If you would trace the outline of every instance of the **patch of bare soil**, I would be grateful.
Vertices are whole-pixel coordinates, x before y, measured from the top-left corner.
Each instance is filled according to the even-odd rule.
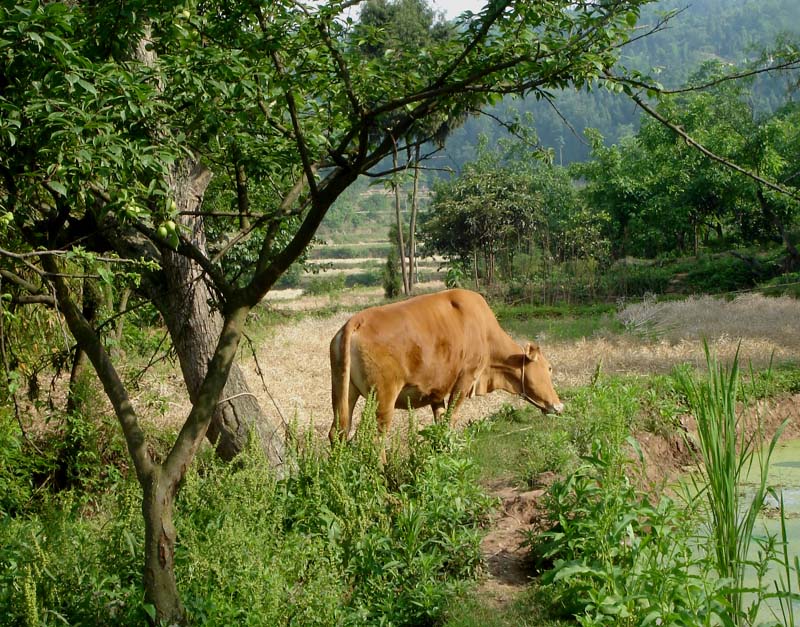
[[[528,559],[528,549],[522,545],[530,533],[539,532],[544,529],[544,511],[541,502],[546,490],[542,488],[534,490],[523,490],[499,481],[487,486],[488,493],[499,499],[500,504],[490,529],[481,544],[486,573],[480,584],[479,593],[486,602],[496,607],[502,607],[511,602],[528,584],[531,574]]]

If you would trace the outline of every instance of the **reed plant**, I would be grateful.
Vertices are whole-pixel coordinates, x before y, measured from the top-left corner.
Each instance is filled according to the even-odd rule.
[[[771,456],[786,423],[781,425],[765,447],[761,420],[749,434],[738,404],[746,401],[747,396],[740,384],[739,355],[738,349],[729,369],[721,365],[704,342],[708,378],[698,379],[685,370],[679,370],[676,374],[679,388],[683,391],[697,423],[700,462],[698,473],[691,478],[697,498],[704,500],[708,513],[706,521],[715,569],[719,577],[728,583],[727,598],[733,625],[752,624],[764,597],[762,589],[753,590],[755,598],[748,607],[744,607],[746,593],[745,576],[749,566],[758,566],[749,557],[758,516],[770,491],[768,483],[768,469]],[[742,489],[745,481],[752,482],[753,488],[746,493]]]

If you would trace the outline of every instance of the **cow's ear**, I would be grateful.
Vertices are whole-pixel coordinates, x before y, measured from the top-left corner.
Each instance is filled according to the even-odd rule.
[[[540,353],[539,345],[532,343],[528,342],[525,347],[525,354],[528,359],[533,362],[537,361]]]

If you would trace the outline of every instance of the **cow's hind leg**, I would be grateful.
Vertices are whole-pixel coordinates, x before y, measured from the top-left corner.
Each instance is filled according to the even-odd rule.
[[[437,402],[431,403],[431,408],[433,412],[434,421],[437,425],[441,421],[446,411],[445,405],[444,401]]]
[[[378,433],[381,458],[381,463],[386,464],[386,437],[392,422],[395,405],[399,390],[390,394],[383,394],[378,397],[377,410],[377,429]]]
[[[350,383],[348,394],[348,407],[346,415],[341,415],[341,412],[335,409],[336,414],[329,433],[329,438],[332,443],[337,440],[345,440],[349,439],[352,423],[352,417],[355,406],[360,396],[360,392],[356,386]],[[334,399],[334,407],[337,407],[336,399]]]

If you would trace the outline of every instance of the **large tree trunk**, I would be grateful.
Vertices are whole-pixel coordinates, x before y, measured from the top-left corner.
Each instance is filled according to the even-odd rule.
[[[222,316],[208,304],[212,300],[200,266],[176,253],[167,252],[162,259],[163,284],[155,286],[151,280],[145,287],[149,296],[164,318],[177,354],[190,398],[194,404],[222,326]],[[207,434],[222,459],[230,460],[246,447],[252,429],[256,431],[272,466],[279,466],[283,460],[283,433],[276,427],[268,425],[256,399],[250,391],[238,366],[233,364],[228,382],[223,390]],[[203,221],[197,214],[212,174],[197,160],[187,158],[171,166],[167,182],[179,213],[178,225],[186,228],[184,233],[202,253],[207,252]],[[150,27],[146,25],[144,34],[134,50],[134,57],[151,67],[155,65],[156,53],[150,37]],[[241,195],[244,184],[244,171],[237,168],[237,190]]]
[[[177,354],[189,396],[193,404],[203,380],[223,324],[221,315],[211,304],[213,298],[203,277],[202,268],[186,257],[170,251],[163,255],[163,285],[149,285],[149,295],[164,318]],[[252,431],[258,437],[272,466],[277,467],[283,463],[283,429],[269,424],[238,366],[233,364],[227,383],[224,388],[207,434],[222,459],[230,460],[245,448]],[[170,184],[179,213],[183,212],[178,222],[182,233],[199,249],[205,253],[206,243],[202,219],[185,213],[197,213],[211,174],[198,163],[185,162],[173,168]]]

